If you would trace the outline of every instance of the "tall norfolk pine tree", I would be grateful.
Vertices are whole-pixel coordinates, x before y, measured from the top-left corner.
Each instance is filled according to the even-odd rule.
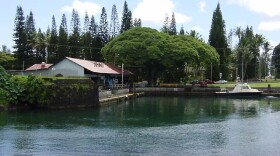
[[[26,49],[27,40],[25,28],[25,20],[24,13],[21,6],[17,6],[17,10],[15,20],[15,25],[13,37],[15,42],[15,44],[13,47],[15,50],[14,54],[15,54],[16,61],[16,65],[15,68],[17,69],[21,69],[25,68],[24,65],[25,62],[28,56]]]
[[[118,15],[116,6],[115,3],[112,7],[111,19],[110,26],[110,38],[115,38],[119,33],[120,29]]]
[[[169,27],[170,23],[169,17],[166,13],[166,17],[165,18],[163,27],[161,28],[161,32],[166,33],[168,34],[170,30],[170,25]]]
[[[69,38],[69,44],[70,52],[70,56],[75,58],[79,58],[81,57],[80,52],[81,48],[79,47],[81,46],[80,41],[80,19],[77,11],[73,9],[72,13],[71,26],[71,32]]]
[[[35,62],[38,60],[34,57],[36,57],[34,53],[34,51],[36,44],[36,34],[35,21],[33,17],[33,13],[30,11],[29,15],[27,15],[25,24],[25,28],[27,39],[27,43],[26,47],[28,58],[26,60],[26,66],[30,66]]]
[[[61,24],[59,28],[58,45],[58,60],[61,60],[65,58],[63,57],[69,56],[68,49],[69,51],[68,46],[68,33],[67,22],[65,14],[63,14],[62,17]]]
[[[91,28],[89,28],[92,40],[91,41],[90,58],[90,60],[99,61],[103,61],[103,58],[100,51],[101,51],[102,45],[101,38],[99,37],[98,30],[98,25],[95,23],[95,19],[93,15],[91,18],[90,27]]]
[[[48,62],[52,63],[56,63],[61,60],[58,60],[58,36],[57,27],[54,15],[52,18],[52,25],[50,35],[50,39],[49,44],[47,49],[48,51]]]
[[[107,14],[105,9],[103,6],[101,15],[100,19],[99,30],[99,36],[101,39],[103,45],[105,45],[109,40],[109,34],[108,27]]]
[[[129,11],[127,3],[125,0],[124,4],[122,18],[121,28],[120,32],[122,33],[131,28],[133,24],[132,23],[132,14],[130,10]]]
[[[82,51],[82,57],[85,59],[89,60],[93,59],[91,57],[91,47],[90,49],[92,38],[91,39],[90,27],[90,23],[87,11],[85,14],[84,25],[83,32],[81,38],[82,48],[81,53]]]
[[[176,25],[176,21],[174,12],[173,11],[170,25],[169,34],[172,35],[176,35],[177,33]]]
[[[219,74],[220,73],[222,73],[222,79],[228,79],[229,77],[229,62],[230,50],[228,47],[227,39],[226,36],[225,23],[223,19],[221,10],[220,9],[220,4],[218,3],[217,7],[213,14],[212,23],[210,31],[209,39],[208,41],[210,45],[214,47],[220,56],[220,65],[213,64],[213,75],[212,75],[214,80],[220,79]],[[208,69],[207,72],[208,77],[210,77],[210,72],[208,72],[212,69]]]

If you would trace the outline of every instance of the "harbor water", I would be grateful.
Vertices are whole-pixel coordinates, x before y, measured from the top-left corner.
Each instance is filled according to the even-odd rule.
[[[117,104],[113,104],[99,108],[43,111],[21,112],[0,112],[0,156],[21,155],[95,155],[181,155],[279,155],[280,151],[279,145],[280,141],[280,99],[276,98],[244,99],[218,98],[211,98],[163,97],[141,97]]]

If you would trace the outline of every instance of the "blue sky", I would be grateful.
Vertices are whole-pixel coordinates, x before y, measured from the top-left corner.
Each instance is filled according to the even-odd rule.
[[[193,29],[198,31],[207,42],[210,31],[212,16],[218,2],[220,2],[222,12],[226,27],[227,32],[239,26],[246,29],[246,26],[253,26],[254,32],[259,34],[263,34],[272,45],[275,46],[280,42],[280,11],[279,6],[280,2],[276,0],[210,0],[127,0],[128,6],[132,11],[134,17],[141,18],[142,22],[142,26],[155,28],[159,30],[162,26],[166,15],[170,16],[174,11],[177,24],[177,30],[179,31],[182,25],[186,31]],[[43,0],[13,0],[1,2],[0,16],[5,19],[1,21],[0,38],[0,45],[6,45],[11,49],[14,44],[13,39],[14,20],[16,13],[16,9],[18,5],[23,8],[25,16],[31,11],[34,13],[35,25],[37,29],[40,28],[44,31],[51,25],[52,16],[55,15],[57,26],[59,26],[61,22],[61,17],[63,13],[66,13],[68,25],[70,25],[71,15],[72,9],[75,8],[79,13],[81,20],[81,26],[83,25],[83,21],[85,10],[91,15],[94,15],[97,23],[99,23],[100,12],[102,7],[105,7],[109,22],[111,13],[112,5],[116,4],[118,13],[120,19],[122,13],[124,0]]]

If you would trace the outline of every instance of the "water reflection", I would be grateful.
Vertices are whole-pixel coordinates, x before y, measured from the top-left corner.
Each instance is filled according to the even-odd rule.
[[[0,112],[0,155],[131,155],[170,155],[170,152],[175,152],[179,155],[225,155],[274,155],[279,153],[278,143],[280,142],[280,113],[276,113],[280,110],[280,99],[257,99],[204,98],[171,97],[146,97],[134,99],[120,104],[115,104],[97,109],[80,109],[53,111],[25,112]]]
[[[277,99],[240,99],[218,98],[193,98],[173,97],[144,97],[125,102],[121,104],[112,105],[98,109],[87,109],[50,111],[28,112],[20,112],[16,113],[12,112],[0,112],[0,129],[7,125],[13,125],[19,129],[36,129],[44,127],[45,128],[62,128],[66,127],[70,129],[80,125],[89,126],[142,126],[154,126],[184,124],[224,121],[230,117],[239,117],[241,118],[256,117],[262,113],[272,113],[280,110],[280,101]]]

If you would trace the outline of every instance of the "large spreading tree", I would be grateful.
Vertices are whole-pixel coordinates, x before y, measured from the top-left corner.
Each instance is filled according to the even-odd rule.
[[[177,36],[178,35],[172,36],[165,33],[161,33],[154,29],[148,28],[135,27],[123,33],[115,38],[102,48],[102,53],[106,61],[118,65],[124,63],[126,68],[132,71],[136,77],[135,81],[143,80],[148,80],[150,85],[154,85],[159,80],[166,82],[178,82],[187,75],[183,75],[186,63],[190,66],[197,66],[198,64],[201,66],[207,67],[210,62],[218,62],[219,57],[214,48],[192,37],[183,35]]]
[[[213,69],[209,69],[207,70],[208,76],[211,74],[213,79],[216,80],[220,79],[220,74],[218,73],[222,73],[222,79],[228,79],[229,77],[229,66],[230,60],[229,60],[231,52],[231,51],[228,46],[227,39],[226,35],[225,22],[223,19],[222,14],[220,7],[220,6],[219,2],[214,12],[213,13],[212,22],[208,41],[210,45],[214,47],[220,56],[220,64],[212,64]],[[212,73],[209,71],[213,71]]]

